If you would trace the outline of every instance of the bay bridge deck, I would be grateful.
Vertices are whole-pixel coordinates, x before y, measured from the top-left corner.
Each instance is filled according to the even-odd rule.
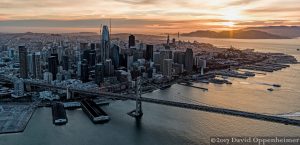
[[[300,126],[300,120],[298,120],[287,118],[269,115],[267,115],[259,113],[255,113],[224,108],[216,107],[205,105],[186,103],[171,101],[156,99],[142,97],[140,98],[136,98],[136,96],[132,95],[125,95],[107,92],[103,92],[92,90],[86,90],[75,88],[70,88],[52,85],[51,84],[39,83],[35,81],[26,80],[23,82],[27,85],[35,86],[39,87],[52,89],[57,90],[67,90],[70,92],[100,97],[108,98],[132,100],[133,101],[140,101],[144,102],[157,104],[169,106],[182,108],[195,110],[209,112],[227,115],[242,117],[252,119],[266,121],[285,124],[288,125]]]
[[[300,120],[293,119],[275,116],[262,114],[258,113],[253,113],[249,112],[230,109],[214,107],[206,105],[202,105],[196,104],[186,103],[171,101],[142,97],[137,100],[144,102],[157,104],[169,106],[182,108],[195,110],[209,112],[227,115],[235,116],[253,119],[258,120],[266,121],[288,125],[300,126]],[[113,93],[105,92],[99,92],[91,91],[87,90],[75,89],[70,88],[69,91],[81,94],[90,95],[109,98],[122,99],[136,101],[137,99],[134,95],[125,95]],[[39,84],[31,83],[31,85],[33,85],[54,89],[66,89],[68,88],[59,87],[48,84]]]

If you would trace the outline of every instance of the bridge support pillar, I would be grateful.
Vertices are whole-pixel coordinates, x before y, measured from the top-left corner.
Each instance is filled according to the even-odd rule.
[[[68,87],[66,91],[67,91],[67,99],[66,97],[67,100],[72,99],[74,95],[73,96],[73,92],[70,91]]]
[[[128,113],[129,115],[133,117],[140,118],[143,116],[142,108],[141,95],[141,81],[140,77],[138,77],[136,83],[136,109]]]

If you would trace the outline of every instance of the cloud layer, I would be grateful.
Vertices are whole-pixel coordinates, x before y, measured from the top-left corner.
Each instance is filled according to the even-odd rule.
[[[299,25],[300,21],[300,0],[237,0],[191,0],[187,1],[169,0],[102,0],[42,0],[0,0],[0,31],[17,31],[35,29],[60,30],[79,30],[77,31],[85,30],[94,31],[98,29],[100,24],[107,23],[108,18],[112,18],[114,28],[118,31],[132,30],[141,32],[146,31],[172,32],[177,31],[191,31],[195,29],[234,29],[252,26],[279,25]],[[230,26],[225,24],[235,24]]]

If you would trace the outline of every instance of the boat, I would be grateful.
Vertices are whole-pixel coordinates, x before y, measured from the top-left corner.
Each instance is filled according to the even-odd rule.
[[[185,84],[189,86],[193,85],[193,83],[191,82],[185,82]]]
[[[229,81],[220,79],[217,79],[213,78],[215,79],[210,79],[211,84],[212,83],[219,84],[226,84],[224,83],[228,84],[231,83]]]
[[[21,96],[13,93],[11,95],[12,98],[19,98],[26,97],[26,95]]]
[[[208,84],[209,82],[209,81],[205,79],[206,80],[200,80],[197,82],[204,83]]]
[[[250,77],[256,76],[255,75],[255,73],[247,71],[243,74]]]
[[[61,125],[66,124],[68,120],[67,117],[66,112],[64,108],[64,104],[57,102],[53,104],[52,107],[52,108],[53,124],[57,125]]]
[[[281,85],[277,84],[273,84],[274,87],[281,87]]]
[[[230,77],[226,76],[222,76],[223,79],[228,79]]]
[[[273,88],[269,88],[266,90],[270,91],[274,91],[274,89]]]
[[[233,83],[229,81],[228,81],[225,83],[231,85]]]

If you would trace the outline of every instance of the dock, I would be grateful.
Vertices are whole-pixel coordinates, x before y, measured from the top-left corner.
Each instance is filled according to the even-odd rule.
[[[231,71],[226,71],[228,72],[224,71],[219,71],[215,73],[217,74],[215,75],[227,76],[228,77],[232,77],[246,79],[249,77],[244,74],[242,74],[237,72]]]
[[[17,133],[22,132],[24,131],[26,127],[36,108],[36,106],[25,103],[19,103],[11,104],[7,103],[5,104],[0,104],[0,134],[13,133]]]
[[[64,104],[59,102],[55,102],[52,106],[52,112],[53,120],[53,124],[58,125],[63,125],[67,123],[68,121],[65,109],[64,108]]]
[[[98,106],[97,105],[94,101],[87,99],[83,100],[81,102],[82,109],[88,116],[92,121],[94,123],[104,123],[109,121],[110,119],[110,117]]]
[[[63,104],[65,109],[69,109],[71,110],[81,108],[81,103],[79,102],[73,101],[75,102],[64,102]],[[100,106],[105,106],[110,104],[110,101],[105,100],[107,101],[101,100],[94,100],[97,105]]]
[[[241,69],[244,69],[253,70],[267,72],[272,72],[276,71],[289,67],[289,65],[281,64],[264,63],[263,63],[257,63],[257,64],[242,66]]]
[[[208,91],[208,89],[206,88],[196,86],[183,83],[177,83],[180,85],[194,88],[200,89],[204,91]]]
[[[81,107],[81,104],[78,102],[64,102],[63,104],[65,109],[76,109]]]

